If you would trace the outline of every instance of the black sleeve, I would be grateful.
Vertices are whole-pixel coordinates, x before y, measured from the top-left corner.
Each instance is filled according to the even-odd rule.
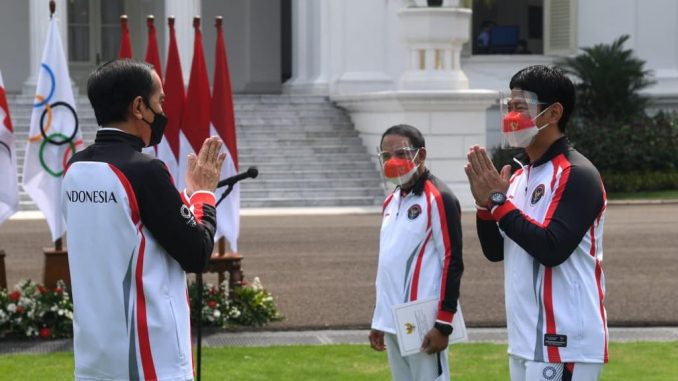
[[[456,313],[457,309],[457,303],[460,293],[460,283],[464,268],[462,250],[463,246],[461,222],[461,211],[458,200],[450,193],[446,191],[441,191],[443,213],[438,212],[441,219],[440,234],[445,236],[436,237],[437,244],[441,246],[444,251],[443,274],[441,288],[443,292],[441,306],[441,311],[438,316],[438,320],[447,321],[451,322],[451,319],[447,319],[444,312],[449,312]],[[445,221],[441,220],[444,215]],[[440,203],[437,208],[441,208]]]
[[[138,167],[135,176],[138,181],[132,181],[140,211],[141,221],[153,235],[157,241],[182,267],[185,271],[198,273],[203,271],[213,251],[216,226],[216,208],[208,203],[197,202],[193,203],[194,211],[190,211],[183,202],[180,194],[172,184],[170,176],[162,162],[154,160],[145,164],[142,169]]]
[[[528,218],[519,210],[514,207],[499,220],[499,227],[513,240],[544,266],[556,266],[566,261],[581,241],[584,235],[590,228],[603,209],[604,205],[604,190],[598,173],[593,166],[576,166],[572,165],[564,169],[560,179],[567,179],[554,190],[555,196],[551,202],[557,203],[550,220],[548,216],[542,225]],[[492,212],[495,216],[497,209],[511,207],[512,203],[508,202]]]
[[[484,212],[489,215],[489,219],[487,218],[483,219],[479,214],[483,212],[479,212],[476,217],[476,224],[477,232],[481,246],[482,251],[485,257],[492,262],[498,262],[504,260],[503,245],[503,238],[496,223],[489,212]]]

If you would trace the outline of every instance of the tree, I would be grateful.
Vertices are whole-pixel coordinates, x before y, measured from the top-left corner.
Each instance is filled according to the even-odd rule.
[[[591,47],[582,48],[583,53],[576,56],[563,59],[556,63],[565,72],[577,78],[577,105],[580,116],[597,121],[607,120],[628,121],[643,114],[649,100],[638,92],[653,84],[651,77],[651,71],[644,69],[645,61],[634,57],[632,49],[624,49],[623,45],[629,39],[629,35],[623,35],[610,44],[598,44]]]

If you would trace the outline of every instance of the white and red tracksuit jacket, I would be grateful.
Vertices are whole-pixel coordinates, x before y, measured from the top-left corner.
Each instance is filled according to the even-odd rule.
[[[61,200],[67,223],[69,248],[68,253],[74,303],[74,332],[75,376],[76,380],[193,380],[189,306],[185,271],[201,273],[211,254],[216,224],[213,193],[198,192],[185,202],[173,186],[171,178],[162,162],[140,153],[143,143],[140,139],[116,129],[103,128],[98,132],[95,144],[73,156],[63,180]]]
[[[491,261],[504,261],[505,279],[505,296],[508,332],[509,354],[532,361],[565,363],[574,362],[603,363],[608,361],[606,312],[604,307],[605,281],[601,265],[603,254],[602,240],[606,197],[600,176],[593,164],[570,146],[567,138],[563,137],[554,143],[539,160],[518,170],[511,178],[507,202],[489,212],[480,210],[477,214],[477,229],[484,255]]]
[[[375,284],[376,288],[376,303],[371,328],[395,334],[395,328],[391,307],[398,304],[434,297],[439,298],[437,321],[446,324],[451,324],[456,310],[463,270],[461,220],[459,202],[449,188],[437,178],[426,171],[420,178],[410,192],[403,195],[398,187],[384,202],[377,275]]]

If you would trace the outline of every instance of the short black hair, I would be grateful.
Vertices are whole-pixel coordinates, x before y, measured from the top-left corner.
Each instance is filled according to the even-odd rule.
[[[396,135],[406,137],[408,138],[412,147],[417,148],[425,148],[425,141],[424,137],[420,131],[416,128],[410,125],[404,124],[398,124],[400,125],[395,125],[387,129],[382,135],[380,143],[380,148],[385,136],[390,135]]]
[[[87,89],[88,97],[95,113],[97,123],[101,126],[127,121],[128,107],[137,96],[141,96],[147,105],[155,89],[152,76],[153,66],[147,63],[126,59],[116,59],[103,64],[93,71],[90,75],[87,82]]]
[[[544,107],[557,102],[563,106],[563,113],[558,125],[560,131],[564,132],[570,117],[575,107],[575,89],[572,82],[559,68],[542,65],[533,65],[525,68],[517,72],[511,79],[509,86],[511,90],[518,89],[534,92],[538,97],[538,101],[547,103]]]

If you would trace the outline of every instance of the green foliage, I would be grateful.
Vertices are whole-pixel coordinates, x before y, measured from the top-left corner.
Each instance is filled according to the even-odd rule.
[[[577,149],[594,163],[601,172],[653,171],[670,172],[678,170],[678,115],[660,112],[654,116],[638,116],[632,121],[627,122],[603,121],[597,123],[581,118],[575,118],[568,128],[567,134]]]
[[[601,173],[607,192],[630,192],[653,191],[672,189],[678,189],[678,171],[670,172],[635,172],[618,173]]]
[[[632,50],[623,48],[624,43],[629,39],[629,35],[623,35],[610,44],[598,44],[591,47],[582,48],[583,53],[576,56],[563,59],[556,63],[563,71],[576,77],[580,81],[576,84],[578,111],[579,115],[595,120],[631,120],[638,116],[643,114],[648,100],[638,92],[654,83],[649,77],[651,72],[644,69],[645,61],[635,58]]]
[[[23,280],[11,291],[4,289],[0,289],[0,337],[35,338],[59,338],[72,336],[72,326],[73,310],[71,298],[63,281],[58,281],[56,289],[50,289],[29,280]]]
[[[678,189],[678,115],[660,112],[654,116],[639,115],[633,121],[617,122],[610,120],[595,122],[582,118],[574,118],[568,128],[568,134],[575,148],[593,162],[601,173],[608,192],[628,192]]]
[[[201,313],[202,324],[206,326],[222,327],[243,326],[263,326],[274,321],[278,321],[282,319],[278,312],[272,296],[262,286],[258,277],[255,277],[252,285],[237,287],[233,290],[234,298],[230,300],[227,281],[218,286],[204,283],[202,293],[203,305],[201,310],[197,303],[197,296],[198,288],[196,283],[190,283],[189,288],[189,295],[191,303],[191,319],[194,326]]]

